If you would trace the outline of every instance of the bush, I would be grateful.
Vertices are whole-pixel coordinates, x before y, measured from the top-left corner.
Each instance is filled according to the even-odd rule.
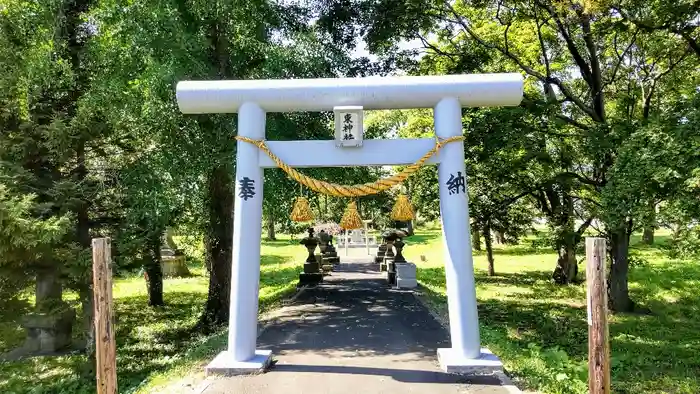
[[[700,226],[694,226],[692,227],[684,227],[676,233],[670,244],[669,254],[673,258],[693,259],[700,257]]]

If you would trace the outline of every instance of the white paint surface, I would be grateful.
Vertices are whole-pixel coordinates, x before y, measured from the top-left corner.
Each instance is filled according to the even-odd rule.
[[[444,146],[441,152],[442,161],[438,166],[438,176],[440,199],[440,210],[443,232],[443,241],[446,282],[451,341],[453,353],[460,354],[468,360],[480,357],[480,340],[470,232],[467,189],[465,181],[465,190],[450,195],[447,185],[448,180],[459,173],[466,178],[464,155],[464,145],[459,143],[451,143]],[[445,98],[437,104],[434,110],[435,130],[438,137],[447,138],[462,134],[462,119],[460,102],[455,98]]]
[[[435,146],[435,139],[427,138],[425,139],[378,139],[364,140],[362,148],[340,148],[335,146],[335,141],[331,140],[270,141],[265,142],[269,149],[285,163],[293,167],[325,167],[403,165],[413,164],[427,152]],[[276,168],[277,166],[269,156],[263,153],[259,159],[260,166],[264,168]],[[428,160],[426,164],[435,164],[439,162],[439,153]]]
[[[229,358],[239,362],[250,360],[255,356],[256,348],[260,266],[260,249],[262,220],[263,184],[263,169],[258,165],[260,150],[254,145],[241,141],[237,143],[237,161],[235,182],[234,229],[228,342]],[[265,138],[265,113],[256,103],[245,103],[241,108],[238,118],[239,135],[257,139]],[[240,194],[240,180],[247,177],[254,181],[255,195],[245,201]]]
[[[520,104],[523,92],[523,76],[517,72],[497,74],[476,74],[433,76],[409,76],[321,79],[186,81],[179,82],[176,89],[178,105],[182,112],[188,114],[219,113],[235,113],[246,102],[255,102],[268,112],[323,111],[330,111],[337,106],[363,106],[365,110],[388,109],[431,108],[445,97],[456,97],[463,107],[509,106]]]

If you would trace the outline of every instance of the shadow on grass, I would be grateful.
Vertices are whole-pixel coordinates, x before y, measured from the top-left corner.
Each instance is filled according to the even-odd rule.
[[[633,267],[630,271],[630,281],[634,286],[633,292],[638,295],[639,300],[645,303],[656,314],[663,312],[670,312],[677,316],[700,316],[700,265],[694,262],[685,261],[663,260],[659,263]],[[692,303],[681,302],[685,300],[695,300],[698,302]]]
[[[206,285],[195,285],[183,282],[184,290],[166,291],[164,295],[166,306],[154,308],[148,306],[147,294],[126,295],[115,294],[115,313],[117,349],[118,379],[120,392],[133,392],[146,379],[155,374],[166,373],[170,370],[215,354],[225,346],[225,331],[215,331],[212,336],[195,329],[206,298]],[[94,393],[94,378],[81,378],[80,372],[86,367],[86,358],[79,354],[57,357],[39,357],[0,363],[0,393],[30,393],[34,394],[55,393]],[[277,269],[270,261],[280,263],[288,259],[281,256],[269,255],[264,257],[260,278],[260,308],[264,310],[275,304],[281,298],[294,291],[301,268],[292,265]],[[3,322],[10,320],[3,308]],[[23,314],[16,309],[11,316],[19,316]],[[143,281],[140,276],[133,279]],[[3,341],[7,337],[3,331]]]
[[[476,276],[479,316],[483,342],[505,360],[510,369],[540,390],[551,391],[559,390],[555,376],[560,373],[578,377],[582,385],[586,380],[585,368],[587,357],[587,341],[588,331],[584,286],[558,286],[549,282],[549,272],[533,271],[489,277],[481,273]],[[696,373],[700,368],[700,312],[700,266],[688,263],[655,265],[634,268],[630,279],[639,285],[632,288],[632,298],[653,306],[654,315],[611,315],[610,322],[613,391],[620,393],[650,392],[700,392],[700,379]],[[429,288],[444,288],[444,270],[439,268],[419,269],[419,278],[427,287],[422,288],[436,309],[446,314],[446,296]],[[677,296],[672,301],[668,301],[669,294]],[[506,289],[506,294],[498,293],[499,289]]]
[[[443,235],[440,231],[431,231],[429,232],[423,232],[416,234],[410,236],[406,238],[406,242],[409,244],[421,245],[422,244],[428,244],[432,242]]]
[[[287,262],[291,258],[289,257],[282,256],[276,255],[271,255],[267,254],[269,255],[261,255],[261,266],[274,265],[282,264]]]
[[[20,345],[23,341],[25,337],[25,332],[21,325],[21,321],[22,317],[31,311],[32,307],[31,303],[24,299],[18,298],[12,299],[0,300],[0,354],[4,353]]]
[[[292,239],[290,240],[278,239],[273,241],[267,240],[263,240],[262,242],[262,246],[265,247],[284,247],[295,246],[302,247],[299,242],[300,242],[300,239]]]
[[[503,248],[499,247],[493,249],[493,255],[514,256],[521,256],[537,254],[550,254],[555,253],[553,249],[549,247],[533,247],[526,245],[517,245]],[[487,251],[483,250],[478,253],[485,255]]]

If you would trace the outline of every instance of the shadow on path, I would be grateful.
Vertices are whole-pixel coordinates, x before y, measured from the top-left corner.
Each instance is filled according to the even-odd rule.
[[[443,394],[474,393],[508,393],[497,377],[467,377],[442,372],[437,361],[437,348],[450,347],[449,335],[410,291],[393,290],[388,286],[384,274],[379,272],[374,264],[354,262],[342,264],[318,286],[306,290],[298,296],[294,302],[277,311],[274,321],[258,338],[258,348],[272,350],[275,363],[265,374],[227,378],[213,381],[203,394],[238,393],[256,394],[269,393],[339,394],[355,393],[370,394],[401,394],[420,393]]]
[[[287,372],[302,373],[306,372],[315,373],[348,374],[355,375],[378,376],[383,376],[390,377],[397,381],[407,383],[446,383],[450,384],[461,383],[501,386],[500,380],[494,376],[483,376],[467,377],[440,372],[420,370],[406,369],[375,368],[369,367],[340,366],[318,365],[299,365],[288,364],[274,366],[274,371],[279,372]]]

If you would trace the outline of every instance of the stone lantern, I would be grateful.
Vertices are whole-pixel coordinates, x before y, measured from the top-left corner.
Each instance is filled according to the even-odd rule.
[[[385,231],[382,235],[383,239],[385,239],[387,244],[384,260],[385,268],[387,272],[387,277],[389,284],[394,285],[396,282],[396,271],[395,264],[397,256],[401,258],[404,261],[401,251],[397,247],[396,243],[399,242],[401,249],[405,245],[401,242],[401,238],[405,237],[406,233],[402,231],[394,229]],[[394,248],[397,248],[397,255],[394,255]]]
[[[304,238],[299,242],[306,247],[309,254],[304,264],[304,271],[299,274],[299,286],[311,284],[317,284],[323,280],[323,273],[322,275],[320,264],[317,260],[314,254],[316,248],[320,243],[319,239],[315,237],[313,228],[309,228],[307,237]]]

